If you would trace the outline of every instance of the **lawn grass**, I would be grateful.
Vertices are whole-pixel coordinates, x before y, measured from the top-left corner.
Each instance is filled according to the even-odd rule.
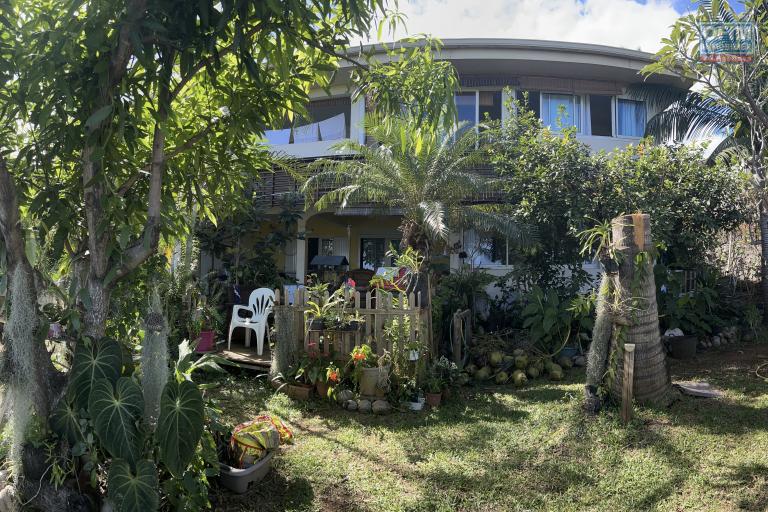
[[[295,403],[282,394],[274,394],[250,374],[226,377],[215,393],[227,419],[237,423],[265,410],[279,415],[290,423],[296,435],[296,444],[283,449],[269,477],[242,497],[214,489],[218,510],[303,511],[406,511],[593,510],[598,511],[674,510],[768,510],[768,384],[751,372],[758,362],[768,360],[768,346],[748,345],[708,354],[689,364],[672,364],[675,377],[704,379],[725,392],[725,398],[716,400],[683,397],[667,410],[637,408],[632,424],[622,427],[616,410],[609,410],[594,418],[586,418],[579,409],[584,372],[572,371],[565,381],[555,383],[540,379],[523,388],[503,387],[467,388],[439,409],[424,413],[397,413],[380,417],[348,412],[328,403]]]

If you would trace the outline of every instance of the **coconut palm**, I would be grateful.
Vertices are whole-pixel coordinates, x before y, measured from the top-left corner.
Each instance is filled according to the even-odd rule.
[[[710,152],[710,160],[730,149],[744,145],[749,142],[743,137],[745,121],[741,119],[729,108],[715,98],[703,95],[698,92],[665,85],[640,83],[631,85],[627,90],[627,95],[643,101],[659,111],[646,122],[645,135],[653,137],[656,142],[681,142],[693,139],[704,139],[723,135],[722,140]]]
[[[347,140],[335,146],[336,150],[355,153],[356,157],[348,159],[324,159],[310,165],[311,172],[302,189],[318,210],[364,204],[401,212],[401,248],[411,247],[419,251],[428,261],[436,246],[448,244],[450,231],[462,228],[474,228],[482,232],[494,232],[509,237],[519,243],[528,244],[532,238],[528,230],[523,229],[509,216],[493,211],[491,206],[479,204],[484,197],[499,190],[497,178],[477,171],[478,167],[487,162],[481,136],[471,129],[444,130],[427,128],[408,116],[390,116],[386,118],[373,116],[366,122],[366,130],[375,143],[369,146]]]

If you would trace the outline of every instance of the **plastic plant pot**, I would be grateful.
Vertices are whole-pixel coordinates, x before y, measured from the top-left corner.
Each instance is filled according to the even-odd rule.
[[[223,486],[238,494],[242,494],[246,492],[251,484],[261,481],[267,474],[271,467],[271,463],[274,453],[270,451],[261,459],[251,466],[243,469],[234,468],[220,462],[220,481]]]

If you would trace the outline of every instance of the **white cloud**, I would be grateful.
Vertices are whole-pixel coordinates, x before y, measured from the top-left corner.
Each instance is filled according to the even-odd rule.
[[[661,38],[669,34],[671,26],[680,15],[674,8],[670,0],[648,0],[644,4],[629,0],[400,0],[400,10],[408,16],[406,22],[408,34],[426,33],[442,38],[504,38],[537,39],[591,43],[655,52],[659,47]],[[406,34],[401,28],[395,37],[401,37]],[[383,39],[393,40],[391,34]],[[376,41],[375,32],[370,41]]]

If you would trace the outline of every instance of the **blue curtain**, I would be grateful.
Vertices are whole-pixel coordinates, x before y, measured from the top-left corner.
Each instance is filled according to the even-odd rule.
[[[553,130],[559,130],[561,125],[563,129],[573,127],[580,129],[580,102],[578,97],[566,94],[542,94],[542,122]],[[564,109],[562,115],[560,111],[560,108]]]
[[[617,133],[621,136],[642,137],[645,131],[646,117],[646,113],[645,104],[640,101],[629,100],[623,99],[619,99],[617,103],[618,109]]]

